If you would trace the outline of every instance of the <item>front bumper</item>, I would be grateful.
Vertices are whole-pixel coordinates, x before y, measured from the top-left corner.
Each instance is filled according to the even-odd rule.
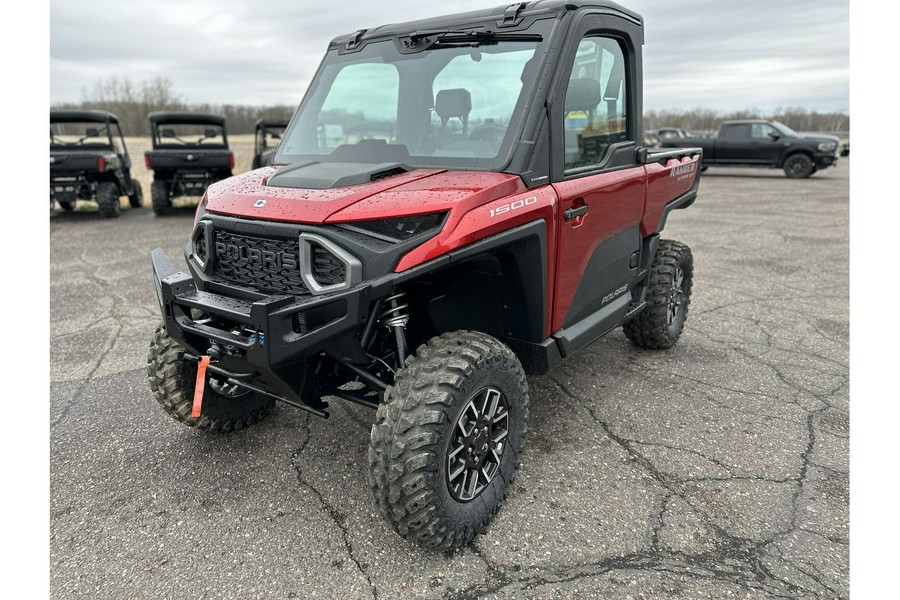
[[[829,154],[818,154],[814,156],[814,163],[817,168],[826,168],[831,166],[835,166],[839,160],[839,154],[837,152]]]
[[[156,291],[167,334],[195,355],[217,355],[213,371],[240,381],[252,382],[267,392],[294,401],[316,406],[319,401],[306,360],[325,350],[351,352],[358,328],[366,320],[373,287],[366,284],[356,286],[352,289],[323,295],[301,297],[276,295],[250,300],[198,290],[191,275],[180,271],[161,248],[151,253]]]

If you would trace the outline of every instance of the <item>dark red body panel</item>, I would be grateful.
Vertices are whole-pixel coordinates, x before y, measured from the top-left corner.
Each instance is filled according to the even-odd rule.
[[[588,211],[585,215],[567,222],[560,218],[556,286],[553,307],[552,332],[561,328],[589,261],[598,245],[615,235],[639,224],[644,213],[646,176],[644,167],[640,166],[574,179],[553,184],[559,197],[559,215],[569,208],[587,205]]]
[[[313,224],[322,224],[329,216],[356,203],[387,190],[442,172],[434,169],[420,169],[373,182],[354,186],[330,189],[302,189],[265,186],[265,182],[277,169],[272,167],[264,167],[217,183],[208,189],[206,210],[213,213],[242,218],[282,222]],[[394,217],[419,212],[414,210],[404,213],[395,206]],[[265,204],[259,207],[254,206],[260,200],[265,200]]]
[[[448,218],[442,231],[402,257],[394,270],[399,273],[477,241],[540,218],[546,222],[548,273],[546,336],[561,328],[592,255],[599,245],[619,233],[639,225],[642,237],[655,233],[665,205],[690,189],[700,170],[697,156],[669,160],[665,165],[654,163],[565,181],[529,190],[518,176],[505,173],[419,169],[366,184],[330,189],[305,189],[270,187],[265,184],[278,167],[264,167],[210,186],[205,207],[211,213],[249,219],[308,224],[336,223],[393,218],[415,214],[448,212]],[[566,223],[561,216],[566,209],[586,204],[589,212]]]
[[[644,237],[657,232],[659,222],[666,204],[672,201],[690,190],[699,174],[699,154],[692,157],[685,157],[681,159],[671,159],[664,165],[657,163],[652,163],[646,166],[647,178],[647,186],[646,205],[644,211],[644,216],[641,222],[641,232]],[[677,172],[673,173],[675,168],[679,168]]]
[[[477,241],[542,218],[546,224],[548,285],[546,292],[547,311],[544,326],[545,337],[549,337],[552,317],[553,295],[553,282],[556,275],[557,233],[558,207],[557,196],[551,185],[529,190],[524,188],[519,178],[515,177],[520,188],[515,194],[502,196],[485,204],[465,203],[467,210],[463,209],[463,202],[450,216],[452,222],[448,222],[440,234],[414,249],[402,258],[395,270],[400,272],[442,255],[452,250],[464,247]],[[499,213],[505,207],[509,209]]]

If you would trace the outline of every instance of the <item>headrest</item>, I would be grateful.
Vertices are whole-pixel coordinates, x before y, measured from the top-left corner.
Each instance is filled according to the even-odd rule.
[[[600,102],[602,97],[601,84],[597,80],[589,78],[582,78],[570,80],[565,100],[565,112],[582,111],[591,111],[595,109]]]
[[[435,101],[434,110],[440,118],[445,120],[451,117],[467,117],[472,108],[470,91],[462,88],[456,89],[447,89],[438,91]]]

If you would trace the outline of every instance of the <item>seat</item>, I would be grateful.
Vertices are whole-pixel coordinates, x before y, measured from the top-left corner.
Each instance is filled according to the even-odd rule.
[[[600,82],[591,78],[581,78],[570,80],[565,99],[565,110],[566,114],[573,112],[588,112],[589,122],[594,122],[594,111],[599,104],[602,98],[602,90]]]
[[[468,122],[468,117],[472,107],[471,100],[471,95],[469,91],[463,88],[439,90],[436,96],[434,108],[435,112],[441,120],[442,126],[441,133],[445,133],[447,123],[450,118],[460,118],[463,128],[463,135],[467,134]]]
[[[584,151],[584,144],[580,141],[583,131],[589,128],[595,120],[595,111],[602,99],[602,87],[599,81],[591,78],[578,78],[570,80],[565,99],[565,153],[567,166],[579,166],[588,161]],[[580,125],[581,119],[569,119],[569,115],[576,112],[587,113],[587,121]],[[577,122],[580,126],[572,127]]]

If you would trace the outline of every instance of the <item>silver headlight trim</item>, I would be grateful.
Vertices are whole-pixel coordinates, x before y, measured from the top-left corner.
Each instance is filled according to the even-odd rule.
[[[330,240],[317,234],[304,232],[299,234],[299,258],[301,277],[312,294],[317,295],[345,290],[351,288],[362,280],[362,264],[357,258]],[[313,243],[320,245],[336,257],[345,267],[345,280],[339,284],[322,285],[316,281],[313,263],[314,257]]]

